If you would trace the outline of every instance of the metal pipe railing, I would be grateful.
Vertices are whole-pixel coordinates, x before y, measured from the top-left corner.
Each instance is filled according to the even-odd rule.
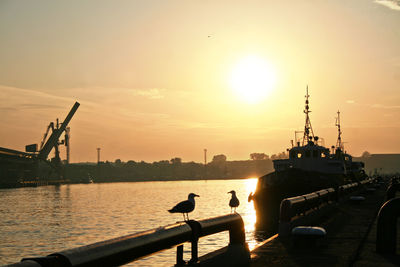
[[[395,177],[390,180],[389,185],[386,192],[386,199],[389,200],[395,198],[396,194],[396,192],[400,191],[400,182],[398,177]]]
[[[314,209],[318,209],[322,205],[334,200],[338,201],[341,197],[345,196],[359,188],[361,185],[365,185],[374,181],[374,179],[370,178],[359,182],[360,183],[352,183],[344,185],[339,186],[336,190],[334,188],[330,188],[321,190],[304,195],[287,198],[282,200],[280,205],[279,228],[279,236],[286,236],[290,234],[291,226],[292,219],[297,216],[304,215],[308,212]]]
[[[244,224],[242,219],[240,215],[236,213],[227,215],[216,217],[199,221],[201,228],[201,237],[213,234],[224,231],[229,230],[229,236],[230,240],[229,243],[231,244],[235,243],[236,244],[245,244],[245,233]]]
[[[102,266],[112,266],[121,265],[169,248],[180,245],[186,242],[191,242],[192,246],[192,258],[189,262],[194,263],[198,261],[198,238],[225,231],[229,231],[230,244],[241,244],[245,246],[245,237],[244,224],[240,214],[231,214],[198,221],[191,220],[184,223],[178,223],[146,231],[112,239],[96,243],[51,254],[45,257],[31,258],[23,258],[22,262],[10,265],[16,267],[39,267],[50,266],[69,267]],[[182,264],[183,247],[179,246],[177,252],[177,264]]]

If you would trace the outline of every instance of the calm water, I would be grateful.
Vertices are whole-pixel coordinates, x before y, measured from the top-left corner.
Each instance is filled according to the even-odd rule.
[[[237,211],[242,217],[245,223],[247,241],[250,249],[256,245],[254,224],[256,219],[253,203],[247,203],[247,196],[255,190],[257,179],[245,180],[181,181],[159,182],[143,182],[100,184],[83,184],[39,187],[35,188],[0,189],[0,265],[21,261],[22,257],[44,256],[58,251],[109,239],[182,221],[182,214],[171,214],[166,211],[178,202],[187,199],[188,193],[193,192],[200,195],[196,200],[196,209],[189,215],[190,219],[203,219],[226,214],[230,212],[228,204],[231,195],[226,193],[231,190],[235,190],[241,203]],[[175,262],[175,248],[129,264],[129,266],[172,266]],[[224,232],[200,239],[199,248],[199,255],[203,255],[209,252],[227,245],[229,240],[228,232]],[[190,244],[185,244],[185,260],[190,260]]]

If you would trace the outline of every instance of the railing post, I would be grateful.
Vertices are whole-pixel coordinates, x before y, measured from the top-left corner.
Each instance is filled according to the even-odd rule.
[[[183,259],[183,251],[184,245],[181,245],[177,246],[176,262],[175,266],[181,266],[185,265],[185,261]]]
[[[190,259],[189,264],[197,263],[198,259],[198,239],[196,240],[192,240],[191,243],[191,261]]]
[[[197,263],[198,261],[198,240],[201,235],[202,232],[202,228],[200,223],[194,220],[190,220],[185,222],[190,226],[192,230],[191,245],[191,258],[189,262],[189,264]]]
[[[245,243],[245,231],[243,222],[240,218],[240,220],[236,221],[229,230],[229,244],[239,244],[244,245]]]
[[[279,226],[279,236],[283,237],[285,236],[289,236],[290,234],[291,228],[290,224],[292,215],[291,207],[291,203],[289,200],[285,199],[281,201],[280,207]]]
[[[380,209],[378,215],[377,224],[377,228],[376,251],[379,253],[384,253],[395,254],[396,252],[397,225],[397,220],[400,215],[400,198],[394,198],[384,203]]]

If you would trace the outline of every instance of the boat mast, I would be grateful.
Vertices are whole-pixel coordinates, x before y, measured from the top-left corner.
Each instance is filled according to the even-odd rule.
[[[309,115],[309,114],[311,111],[309,109],[309,100],[308,100],[310,95],[308,93],[308,84],[307,86],[305,99],[306,97],[304,113],[306,114],[305,125],[303,139],[302,143],[303,147],[305,145],[314,138],[314,135],[310,120]]]
[[[335,126],[339,127],[338,128],[338,136],[336,144],[336,147],[342,150],[343,151],[344,147],[343,149],[343,144],[341,138],[341,133],[342,135],[340,124],[340,111],[338,110],[337,114],[339,115],[337,116]]]

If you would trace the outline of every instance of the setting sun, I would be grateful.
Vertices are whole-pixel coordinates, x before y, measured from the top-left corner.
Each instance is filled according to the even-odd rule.
[[[273,67],[266,61],[259,57],[255,56],[248,56],[238,62],[231,72],[230,83],[232,87],[240,98],[250,103],[254,103],[259,102],[265,99],[268,95],[274,88],[276,81],[276,73]]]

